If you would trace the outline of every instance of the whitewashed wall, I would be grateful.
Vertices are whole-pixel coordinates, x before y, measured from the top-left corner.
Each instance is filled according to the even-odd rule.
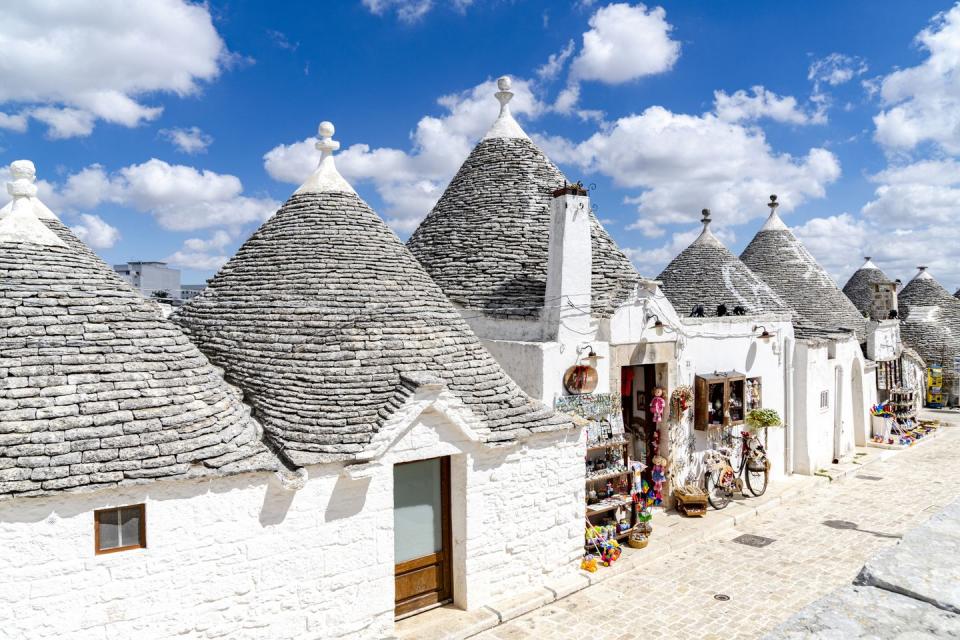
[[[582,543],[584,445],[579,430],[535,436],[518,445],[493,449],[468,440],[441,415],[427,410],[366,477],[350,479],[338,464],[311,467],[306,487],[296,492],[283,491],[274,475],[262,474],[195,482],[157,482],[138,487],[0,502],[0,629],[11,638],[101,639],[110,638],[381,638],[393,632],[393,462],[451,455],[457,604],[474,608],[512,591],[528,589],[575,571]],[[148,549],[94,555],[93,509],[146,502]]]
[[[750,316],[752,317],[692,318],[683,320],[685,336],[679,355],[678,383],[694,387],[694,376],[720,371],[737,371],[750,377],[760,377],[762,386],[761,395],[763,408],[775,409],[785,420],[785,369],[784,342],[793,339],[792,323],[779,316]],[[680,422],[671,428],[670,439],[674,466],[673,473],[678,482],[695,482],[702,474],[702,452],[714,446],[707,433],[693,428],[694,411],[692,405]],[[784,476],[784,457],[785,437],[783,428],[767,429],[767,449],[771,464],[771,479]],[[758,337],[760,330],[753,330],[758,324],[763,326],[774,336],[768,340],[762,340]]]

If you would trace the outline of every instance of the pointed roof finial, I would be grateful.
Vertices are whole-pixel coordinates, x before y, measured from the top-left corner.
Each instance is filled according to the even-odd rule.
[[[770,215],[759,231],[767,231],[788,230],[788,228],[779,216],[777,210],[780,205],[776,194],[771,194],[767,205],[770,209]]]
[[[709,209],[705,208],[701,211],[702,217],[702,221],[705,227],[709,225],[711,221],[711,213]]]
[[[512,91],[512,79],[505,75],[497,79],[498,92],[494,94],[500,104],[500,112],[497,119],[483,139],[504,138],[529,138],[513,117],[509,104],[515,95]]]
[[[37,187],[34,182],[36,173],[34,164],[26,159],[11,163],[10,170],[13,180],[7,183],[7,191],[13,198],[8,212],[0,221],[0,243],[29,243],[41,245],[66,247],[66,244],[37,217],[33,203],[37,194]]]
[[[692,244],[697,245],[707,244],[721,246],[722,244],[716,237],[709,228],[712,219],[710,210],[706,208],[701,210],[703,228],[701,233],[698,237]]]
[[[872,256],[864,256],[865,260],[864,264],[859,269],[875,269],[880,270],[872,261]]]
[[[918,273],[914,277],[914,279],[933,279],[933,277],[928,270],[928,266],[924,265],[917,265]]]
[[[9,169],[11,176],[14,181],[21,180],[25,180],[32,184],[36,182],[36,169],[34,163],[29,160],[16,160],[9,165]],[[42,220],[60,220],[48,207],[41,202],[35,193],[29,197],[35,216]],[[0,210],[0,218],[2,218],[10,213],[14,202],[10,202]]]
[[[356,193],[352,187],[337,170],[332,154],[340,148],[340,143],[331,138],[335,133],[335,126],[330,121],[322,121],[318,128],[319,138],[315,145],[316,149],[321,151],[321,157],[317,168],[305,182],[295,192],[296,194],[309,193],[334,192]]]

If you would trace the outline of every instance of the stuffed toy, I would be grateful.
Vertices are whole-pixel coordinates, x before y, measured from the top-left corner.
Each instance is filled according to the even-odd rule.
[[[664,397],[664,389],[661,387],[656,387],[653,393],[653,397],[650,404],[650,411],[651,411],[654,423],[659,423],[663,421],[665,407],[666,405],[666,401]]]
[[[653,483],[653,502],[654,506],[660,506],[662,503],[662,491],[663,485],[666,480],[666,460],[661,456],[658,455],[653,458],[654,465],[652,469],[651,476]]]

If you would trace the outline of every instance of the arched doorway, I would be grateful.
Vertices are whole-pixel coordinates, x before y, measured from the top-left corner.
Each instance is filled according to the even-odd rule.
[[[851,370],[852,403],[854,436],[854,441],[857,446],[865,446],[869,436],[866,426],[866,409],[864,401],[863,376],[863,369],[862,364],[859,360],[855,360]]]
[[[833,463],[835,464],[839,462],[843,455],[844,431],[843,408],[844,397],[843,393],[844,373],[843,368],[839,366],[835,368],[834,403],[834,427],[833,450]]]

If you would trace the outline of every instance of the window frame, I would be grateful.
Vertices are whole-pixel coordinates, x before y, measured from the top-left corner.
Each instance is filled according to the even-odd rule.
[[[829,390],[824,390],[820,392],[820,411],[823,412],[830,410],[830,394]]]
[[[125,505],[100,509],[94,511],[94,531],[95,555],[100,555],[143,548],[147,548],[146,527],[146,512],[145,503],[130,505]],[[139,539],[137,544],[115,547],[105,549],[101,548],[101,518],[103,513],[118,512],[125,509],[139,509],[139,518],[138,535]]]

